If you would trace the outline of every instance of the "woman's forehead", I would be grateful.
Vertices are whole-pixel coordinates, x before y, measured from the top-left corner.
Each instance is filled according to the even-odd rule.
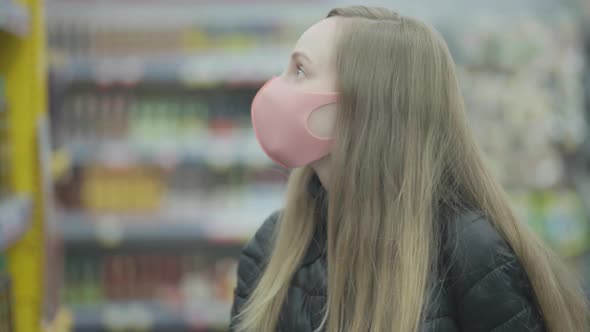
[[[320,65],[325,65],[332,62],[336,41],[336,34],[338,30],[338,18],[333,17],[321,20],[310,27],[301,35],[295,46],[294,51],[302,52],[309,57],[311,61]]]

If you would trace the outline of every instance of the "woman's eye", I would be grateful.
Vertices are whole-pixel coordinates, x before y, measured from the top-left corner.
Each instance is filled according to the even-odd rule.
[[[297,77],[299,78],[304,76],[305,75],[305,71],[303,69],[300,65],[297,65]]]

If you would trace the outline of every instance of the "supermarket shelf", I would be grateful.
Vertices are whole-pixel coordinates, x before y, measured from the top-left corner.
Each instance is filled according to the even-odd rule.
[[[221,331],[227,328],[229,317],[229,304],[215,303],[209,302],[200,306],[206,308],[207,314],[195,312],[194,316],[190,313],[186,314],[179,310],[174,310],[162,304],[150,302],[132,302],[128,303],[114,303],[76,306],[71,309],[73,314],[74,321],[73,332],[95,332],[128,331],[170,332],[215,331]],[[211,316],[218,317],[217,321],[212,321]]]
[[[253,134],[239,135],[233,138],[196,138],[189,144],[180,144],[173,142],[157,145],[135,144],[128,142],[95,143],[85,142],[72,143],[66,148],[71,158],[70,162],[76,165],[84,165],[98,163],[109,165],[152,164],[157,165],[167,165],[181,163],[200,163],[218,166],[246,165],[254,167],[268,167],[272,165],[271,161],[258,146]]]
[[[118,252],[135,252],[156,251],[160,252],[197,251],[207,251],[220,257],[235,256],[239,254],[248,236],[227,235],[219,234],[215,235],[207,230],[205,221],[194,218],[189,219],[157,217],[94,217],[81,213],[70,213],[60,215],[62,235],[66,251],[78,254],[82,252],[88,252],[94,254],[107,254],[114,251]]]
[[[32,208],[32,201],[27,197],[13,197],[0,201],[0,250],[3,251],[19,240],[26,231],[30,223]]]
[[[195,85],[201,85],[210,86],[218,84],[235,85],[259,85],[273,76],[281,73],[284,69],[290,53],[284,49],[271,48],[258,50],[253,53],[237,53],[223,52],[206,54],[181,56],[167,56],[107,57],[98,58],[76,57],[54,61],[52,66],[58,79],[63,82],[92,82],[100,84],[172,83],[179,83],[190,86]]]
[[[28,34],[29,30],[29,15],[27,9],[21,4],[8,0],[0,0],[0,31],[5,31],[12,34],[20,37],[24,37]]]

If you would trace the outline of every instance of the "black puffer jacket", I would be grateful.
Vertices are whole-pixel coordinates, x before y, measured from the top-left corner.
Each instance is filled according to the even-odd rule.
[[[432,297],[434,302],[430,304],[422,330],[451,332],[462,331],[476,332],[481,331],[522,331],[533,332],[546,331],[543,321],[537,309],[528,279],[521,266],[511,249],[482,215],[473,211],[456,216],[451,222],[455,225],[452,240],[455,260],[449,265],[444,279],[431,290],[439,295]],[[277,328],[279,332],[312,332],[319,326],[326,301],[326,262],[325,247],[326,239],[324,227],[317,227],[312,243],[301,265],[292,279],[286,302],[283,306]],[[244,248],[238,265],[238,280],[232,312],[232,331],[236,321],[235,316],[239,313],[261,274],[273,248],[271,244],[273,233],[279,219],[279,213],[275,213],[267,219],[251,241]],[[448,261],[448,257],[443,257],[442,261]]]

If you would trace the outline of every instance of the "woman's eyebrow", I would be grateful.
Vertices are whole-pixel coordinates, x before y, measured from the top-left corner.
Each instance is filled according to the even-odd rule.
[[[301,51],[296,51],[292,53],[291,58],[295,61],[298,59],[302,59],[307,62],[310,63],[312,63],[311,59],[303,52]]]

